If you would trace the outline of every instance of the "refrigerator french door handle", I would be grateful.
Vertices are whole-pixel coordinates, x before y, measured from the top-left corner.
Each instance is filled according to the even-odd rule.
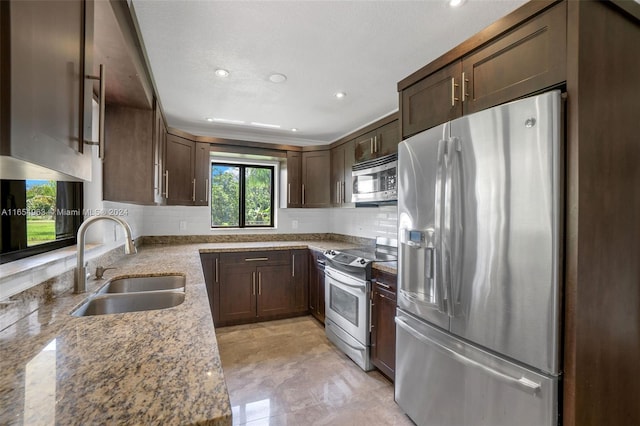
[[[443,311],[451,317],[453,316],[453,307],[451,291],[451,251],[450,247],[451,237],[451,166],[450,139],[440,141],[438,175],[436,179],[436,219],[437,233],[439,236],[438,248],[440,252],[439,259],[439,265],[440,277],[437,281],[439,285],[443,299],[443,303],[444,307]]]
[[[437,166],[435,187],[434,214],[434,227],[432,256],[434,261],[433,266],[433,272],[438,310],[444,313],[448,313],[445,304],[446,296],[442,273],[444,265],[442,263],[443,258],[442,245],[442,218],[444,198],[444,182],[443,175],[446,169],[445,161],[447,141],[439,139],[437,151]]]
[[[455,249],[460,248],[460,228],[459,223],[461,215],[461,201],[454,198],[462,193],[462,188],[456,187],[453,181],[453,174],[456,170],[460,170],[460,166],[456,168],[456,162],[459,162],[462,154],[462,147],[461,140],[456,137],[452,137],[448,142],[447,156],[446,187],[447,198],[446,201],[448,207],[445,211],[446,229],[445,237],[447,266],[447,270],[445,274],[447,278],[448,298],[448,303],[449,315],[453,318],[456,314],[456,305],[460,303],[460,280],[456,279],[459,270],[458,263],[460,254]],[[458,184],[462,184],[462,179],[460,179]]]
[[[467,357],[433,339],[429,338],[412,327],[400,317],[396,317],[395,321],[398,326],[406,331],[424,344],[434,345],[441,351],[462,364],[469,366],[478,368],[487,373],[505,382],[513,384],[533,394],[535,394],[541,390],[541,384],[531,380],[523,376],[519,378],[513,377]]]

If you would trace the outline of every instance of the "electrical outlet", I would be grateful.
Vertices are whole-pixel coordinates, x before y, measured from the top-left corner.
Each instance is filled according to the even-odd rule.
[[[180,221],[179,224],[179,229],[182,231],[186,231],[187,229],[187,222],[185,221]]]

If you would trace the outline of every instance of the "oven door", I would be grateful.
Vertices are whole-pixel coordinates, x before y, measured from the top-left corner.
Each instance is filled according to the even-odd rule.
[[[358,279],[343,273],[326,265],[325,272],[325,315],[332,320],[332,322],[367,347],[370,341],[369,336],[369,282],[364,280]]]

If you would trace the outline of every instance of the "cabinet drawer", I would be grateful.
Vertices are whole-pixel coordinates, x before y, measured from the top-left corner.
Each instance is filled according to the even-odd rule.
[[[252,251],[238,252],[220,253],[220,261],[224,263],[246,263],[249,267],[265,265],[290,264],[291,261],[290,250],[274,250],[268,251],[263,250],[261,251]]]
[[[491,107],[529,94],[560,83],[566,80],[566,3],[562,3],[545,12],[537,17],[517,27],[510,32],[483,48],[463,58],[462,67],[465,81],[463,99],[464,114],[470,113]]]
[[[372,272],[372,281],[373,285],[389,296],[395,300],[397,289],[397,276],[374,268]]]

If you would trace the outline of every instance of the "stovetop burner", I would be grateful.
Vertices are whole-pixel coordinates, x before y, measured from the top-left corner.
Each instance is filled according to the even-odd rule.
[[[353,268],[367,268],[373,262],[378,262],[393,261],[397,260],[397,241],[379,237],[376,240],[376,247],[361,247],[343,250],[327,250],[324,254],[330,262]]]

